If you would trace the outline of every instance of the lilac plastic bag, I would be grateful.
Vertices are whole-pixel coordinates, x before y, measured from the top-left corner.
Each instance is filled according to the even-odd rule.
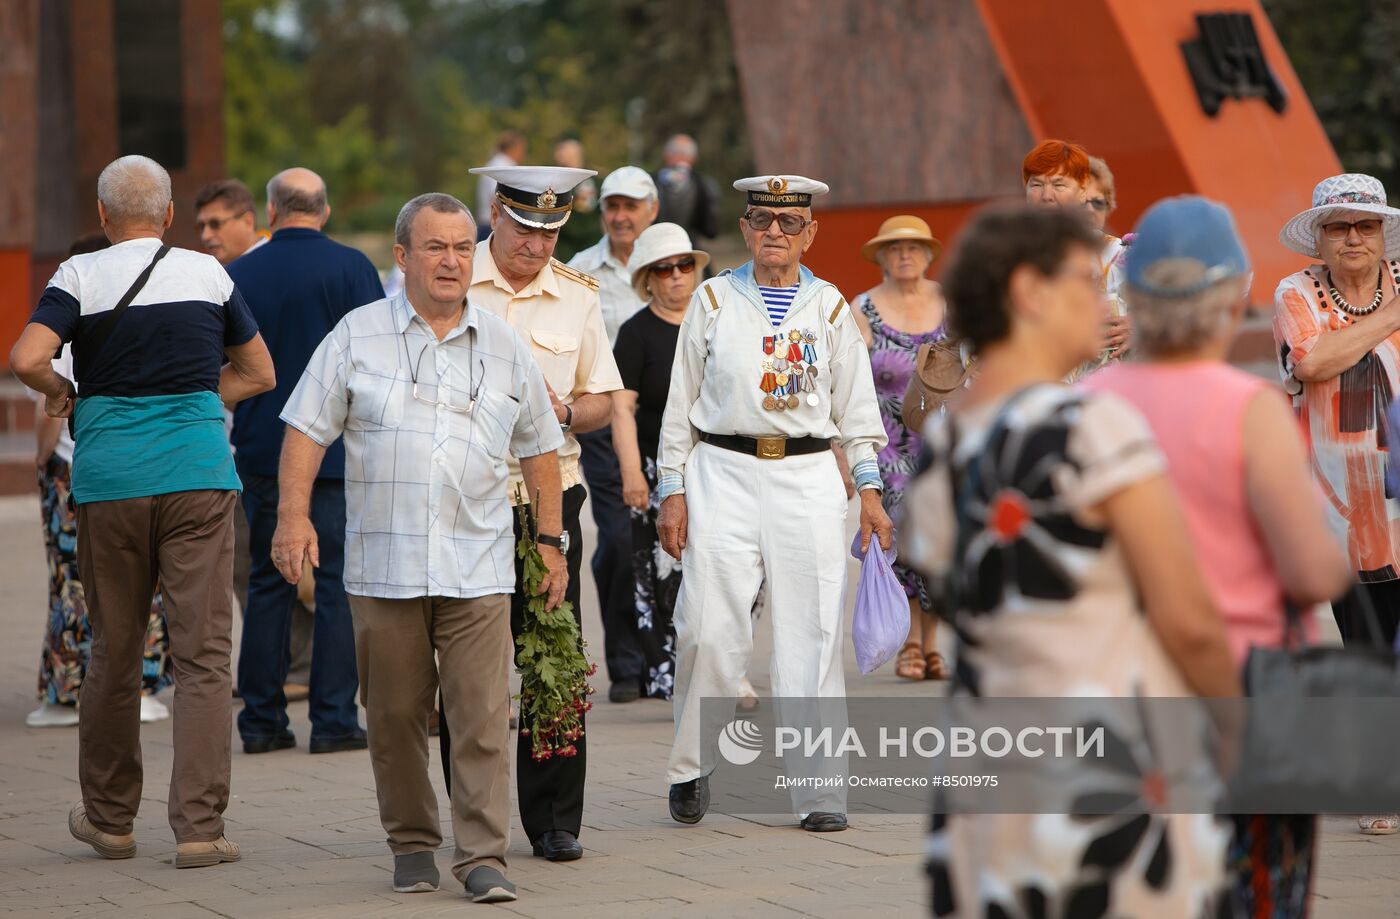
[[[896,656],[910,630],[910,610],[906,593],[892,569],[891,563],[896,557],[895,543],[887,550],[881,551],[876,534],[871,536],[871,550],[862,555],[860,548],[860,534],[856,533],[851,550],[852,557],[862,562],[856,597],[852,629],[852,641],[858,666],[862,674],[869,674]]]

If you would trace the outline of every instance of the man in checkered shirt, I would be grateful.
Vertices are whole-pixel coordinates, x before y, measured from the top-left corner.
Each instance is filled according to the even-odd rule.
[[[568,580],[564,557],[557,545],[561,529],[561,480],[556,452],[564,440],[542,375],[528,347],[505,321],[467,299],[477,231],[466,205],[446,194],[427,194],[406,203],[396,222],[394,255],[405,277],[404,292],[351,311],[319,346],[280,417],[288,424],[279,470],[280,506],[271,556],[289,582],[299,580],[304,556],[318,562],[316,537],[307,513],[311,488],[326,447],[345,436],[346,531],[344,580],[352,611],[361,689],[381,816],[395,860],[394,889],[400,892],[436,890],[439,877],[433,854],[443,840],[428,772],[427,723],[441,681],[445,722],[460,741],[452,749],[453,874],[477,903],[516,899],[515,890],[503,875],[509,828],[508,679],[511,657],[510,598],[516,587],[506,454],[517,456],[539,529],[549,607],[560,604]]]

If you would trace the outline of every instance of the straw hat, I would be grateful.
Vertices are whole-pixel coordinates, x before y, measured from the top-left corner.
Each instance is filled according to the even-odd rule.
[[[880,248],[887,243],[907,240],[925,243],[931,248],[933,260],[937,258],[942,248],[942,243],[932,235],[929,226],[924,220],[912,215],[902,215],[888,218],[882,223],[876,236],[865,243],[861,249],[861,254],[866,260],[878,264],[877,256]]]
[[[1297,214],[1285,224],[1280,234],[1280,242],[1289,249],[1309,257],[1320,258],[1316,240],[1316,228],[1334,219],[1359,214],[1376,216],[1383,220],[1386,259],[1400,258],[1400,211],[1387,205],[1385,189],[1379,179],[1363,174],[1344,174],[1324,179],[1315,186],[1312,197],[1312,207]]]
[[[647,302],[652,298],[647,289],[648,269],[653,265],[668,258],[690,256],[696,260],[696,272],[702,272],[711,259],[708,254],[693,247],[685,230],[675,223],[656,223],[644,230],[637,238],[628,265],[634,290],[642,301]]]

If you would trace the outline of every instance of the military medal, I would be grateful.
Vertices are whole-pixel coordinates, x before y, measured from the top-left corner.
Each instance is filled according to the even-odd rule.
[[[809,364],[814,364],[816,360],[815,344],[816,336],[814,332],[809,329],[803,329],[800,335],[805,342],[802,349],[802,359]]]
[[[775,336],[763,336],[763,350],[764,354],[771,355],[774,353],[775,347]]]
[[[764,358],[760,364],[763,371],[758,388],[766,394],[762,404],[765,410],[775,410],[778,401],[774,394],[779,388],[778,374],[773,371],[774,363],[772,358]],[[765,338],[765,344],[771,339]]]
[[[793,410],[797,409],[799,405],[799,401],[796,395],[789,395],[787,398],[786,403],[789,409]]]
[[[809,393],[806,397],[807,404],[812,407],[816,407],[819,403],[819,397],[814,393]]]
[[[780,412],[785,411],[787,407],[786,399],[780,397],[776,399],[770,396],[765,402],[770,400],[774,401],[774,408]]]

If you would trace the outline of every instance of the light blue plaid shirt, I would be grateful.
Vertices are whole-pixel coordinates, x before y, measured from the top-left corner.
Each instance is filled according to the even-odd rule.
[[[467,598],[514,591],[513,516],[507,493],[507,453],[526,458],[558,449],[564,442],[542,375],[526,345],[504,320],[471,303],[457,327],[439,341],[402,294],[357,308],[346,316],[316,350],[280,418],[324,447],[344,435],[346,452],[345,488],[347,510],[344,583],[349,594],[390,599],[432,596]]]

